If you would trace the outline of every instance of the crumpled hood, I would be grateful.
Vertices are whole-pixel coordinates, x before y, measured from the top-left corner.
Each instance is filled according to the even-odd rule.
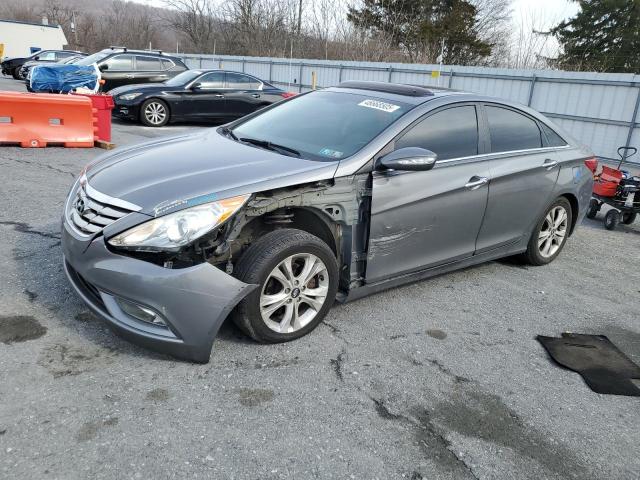
[[[312,161],[283,155],[237,142],[220,134],[214,129],[207,129],[202,132],[160,139],[113,152],[98,159],[88,167],[86,174],[88,183],[95,189],[107,195],[130,202],[141,207],[143,213],[155,215],[164,210],[159,208],[170,203],[182,204],[187,200],[205,196],[209,199],[223,198],[333,178],[339,162]]]

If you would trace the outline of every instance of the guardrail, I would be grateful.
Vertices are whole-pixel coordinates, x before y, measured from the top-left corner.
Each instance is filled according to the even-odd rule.
[[[302,92],[312,88],[312,75],[316,76],[318,88],[335,85],[345,80],[370,80],[418,84],[428,86],[441,86],[504,98],[531,106],[554,120],[580,141],[588,145],[603,159],[616,160],[615,152],[619,146],[640,146],[640,75],[553,71],[515,70],[477,67],[445,66],[414,64],[392,64],[368,62],[350,62],[194,54],[184,54],[180,57],[192,68],[221,68],[249,73],[277,85]],[[630,163],[640,163],[640,158],[630,159]]]

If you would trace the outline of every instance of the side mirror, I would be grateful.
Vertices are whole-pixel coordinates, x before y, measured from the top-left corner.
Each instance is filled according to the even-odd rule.
[[[102,64],[104,65],[99,66],[99,69],[102,73],[103,72],[109,69],[109,66],[106,64]]]
[[[432,169],[437,159],[437,154],[429,150],[417,147],[405,147],[391,152],[378,160],[378,167],[384,169],[395,170],[420,171],[424,171]]]
[[[37,61],[41,58],[39,56],[35,56],[34,59],[36,61]]]
[[[192,89],[190,90],[198,90],[202,88],[202,84],[199,82],[195,82],[197,83],[192,84],[190,88]]]

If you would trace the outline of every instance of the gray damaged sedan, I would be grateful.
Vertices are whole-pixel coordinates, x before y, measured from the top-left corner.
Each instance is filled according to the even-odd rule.
[[[191,361],[208,362],[216,332],[229,315],[246,334],[261,342],[284,342],[308,334],[319,324],[336,299],[345,302],[392,287],[494,259],[519,254],[532,265],[544,265],[555,259],[586,212],[591,192],[593,155],[542,115],[521,105],[465,93],[394,84],[347,82],[339,86],[294,97],[219,128],[139,145],[108,154],[88,166],[76,181],[65,204],[62,241],[66,274],[81,298],[118,333],[136,343]]]

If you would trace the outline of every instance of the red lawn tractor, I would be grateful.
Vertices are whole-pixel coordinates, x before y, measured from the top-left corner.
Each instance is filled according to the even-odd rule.
[[[640,176],[633,176],[628,172],[621,169],[622,163],[628,158],[637,153],[637,147],[620,147],[617,154],[622,158],[616,170],[603,164],[601,173],[596,175],[597,163],[589,166],[594,174],[594,186],[592,196],[587,214],[587,218],[594,219],[604,203],[613,207],[604,216],[604,227],[609,230],[614,230],[620,221],[627,225],[633,223],[640,210]]]

